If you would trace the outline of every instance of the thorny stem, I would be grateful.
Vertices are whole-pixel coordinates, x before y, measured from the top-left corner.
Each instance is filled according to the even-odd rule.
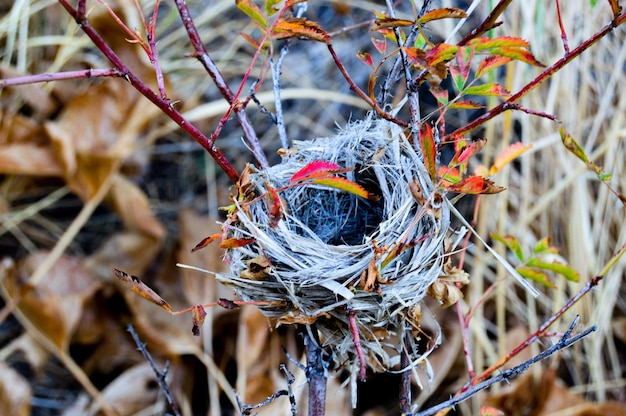
[[[323,356],[324,352],[317,342],[307,331],[303,331],[305,349],[307,360],[306,375],[309,387],[309,393],[308,416],[324,416],[326,404],[326,386],[327,380],[328,364]],[[310,330],[315,331],[314,326]]]
[[[163,392],[175,416],[180,416],[181,412],[168,386],[166,379],[169,369],[169,362],[167,362],[163,370],[159,370],[150,353],[147,351],[146,346],[139,337],[132,324],[129,324],[127,328],[139,350],[150,365],[156,376],[159,386]]]
[[[419,413],[414,414],[414,416],[429,416],[435,414],[443,414],[452,407],[468,399],[483,390],[488,388],[494,384],[504,381],[509,381],[529,369],[530,366],[549,357],[559,351],[569,347],[591,333],[598,329],[596,324],[573,336],[570,336],[579,319],[578,315],[563,336],[556,344],[539,354],[517,366],[508,370],[504,371],[496,376],[475,385],[470,389],[448,400]]]
[[[70,4],[68,0],[58,0],[61,4],[74,19],[78,25],[94,44],[118,70],[122,73],[124,78],[138,91],[152,102],[164,113],[184,130],[188,133],[211,155],[218,165],[232,181],[234,183],[238,181],[239,175],[232,165],[215,145],[213,141],[208,138],[196,127],[187,121],[172,105],[168,100],[160,96],[153,91],[124,64],[121,59],[91,25],[84,13],[79,14],[77,10],[85,10],[84,0],[79,1],[76,9]]]
[[[110,69],[92,69],[72,71],[31,75],[0,80],[0,88],[45,82],[73,79],[104,77],[121,77],[125,74],[116,68],[112,68]]]
[[[250,120],[245,112],[245,108],[237,103],[237,97],[232,91],[214,62],[200,38],[199,34],[191,17],[187,6],[185,0],[175,0],[175,3],[181,17],[182,21],[192,45],[196,52],[195,56],[205,68],[207,72],[211,77],[222,95],[234,110],[242,128],[245,137],[257,161],[262,168],[268,168],[269,164],[262,149],[255,131]]]
[[[518,92],[502,103],[464,126],[445,136],[441,142],[445,142],[456,135],[462,135],[472,130],[488,121],[507,110],[515,109],[514,103],[519,100],[544,81],[549,78],[609,33],[626,21],[626,13],[622,13],[610,23],[608,24],[599,31],[570,52],[566,52],[562,58],[549,67],[532,81],[525,86]]]

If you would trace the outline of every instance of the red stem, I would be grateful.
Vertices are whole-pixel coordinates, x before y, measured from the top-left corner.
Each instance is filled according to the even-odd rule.
[[[91,69],[53,73],[48,73],[24,76],[1,80],[0,81],[0,88],[14,86],[29,84],[62,80],[87,78],[104,77],[120,77],[124,76],[124,73],[114,68],[109,69]]]
[[[363,383],[366,379],[366,363],[364,354],[361,346],[359,333],[356,320],[356,315],[353,309],[349,309],[347,312],[349,323],[349,327],[352,334],[356,352],[359,362],[359,378]]]
[[[564,49],[566,53],[569,53],[569,46],[567,37],[562,19],[560,5],[559,0],[556,0],[556,6],[559,25],[561,33],[561,37],[563,42]]]
[[[202,41],[187,7],[185,0],[175,0],[175,3],[181,17],[182,21],[192,45],[196,52],[194,56],[199,60],[213,80],[221,94],[234,109],[247,141],[258,163],[264,168],[268,167],[269,165],[252,124],[247,115],[244,107],[236,103],[237,98],[228,85],[215,63],[210,56]]]
[[[564,57],[557,61],[519,91],[507,100],[466,125],[445,136],[441,142],[445,142],[455,135],[462,135],[472,130],[488,121],[507,110],[515,109],[513,104],[527,94],[541,83],[557,72],[609,33],[615,28],[626,21],[626,14],[623,13],[616,19],[604,27],[599,31],[576,48],[565,54]]]
[[[117,69],[121,72],[123,77],[138,91],[152,102],[171,119],[194,138],[203,148],[207,150],[219,166],[234,183],[238,181],[239,175],[235,169],[216,146],[213,141],[208,138],[196,127],[187,121],[171,104],[167,99],[161,97],[153,91],[126,66],[119,57],[91,25],[84,14],[78,14],[77,9],[70,5],[68,0],[58,0],[61,4],[95,45]],[[80,7],[83,2],[82,0],[78,5]]]

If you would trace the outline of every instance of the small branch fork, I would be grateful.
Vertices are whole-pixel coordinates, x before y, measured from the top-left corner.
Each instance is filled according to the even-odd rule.
[[[496,383],[504,381],[509,381],[529,369],[529,367],[537,362],[547,358],[559,351],[569,347],[591,333],[597,330],[597,325],[594,325],[571,337],[574,327],[578,324],[579,317],[577,316],[563,336],[556,344],[539,354],[517,366],[501,373],[489,379],[475,385],[470,389],[462,393],[455,397],[430,408],[424,411],[413,414],[413,416],[428,416],[433,415],[440,411],[453,407]]]
[[[169,360],[166,364],[163,370],[159,370],[149,352],[147,351],[145,343],[142,342],[132,324],[129,324],[127,328],[138,348],[144,357],[149,363],[157,378],[157,381],[167,400],[175,416],[180,416],[181,414],[180,410],[167,384],[166,379],[169,369]]]
[[[265,400],[255,405],[250,405],[239,403],[239,397],[237,394],[237,399],[240,412],[244,415],[250,415],[253,410],[263,407],[271,403],[278,398],[282,396],[288,396],[290,401],[290,411],[292,416],[297,416],[298,414],[296,401],[292,386],[295,382],[295,379],[292,373],[288,371],[285,365],[281,363],[280,368],[285,375],[287,380],[287,390],[279,390],[274,393]]]

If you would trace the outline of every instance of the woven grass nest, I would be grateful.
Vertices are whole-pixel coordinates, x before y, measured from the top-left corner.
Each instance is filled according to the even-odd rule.
[[[256,199],[246,205],[238,201],[235,219],[223,225],[227,238],[254,239],[251,244],[227,250],[226,259],[230,264],[231,274],[220,274],[217,279],[231,287],[245,301],[270,303],[259,308],[276,324],[314,324],[323,346],[332,349],[336,365],[358,367],[354,335],[351,331],[348,310],[354,316],[367,366],[376,371],[386,371],[399,364],[400,336],[411,326],[419,326],[419,304],[431,284],[444,273],[444,240],[450,224],[449,210],[440,194],[433,192],[433,185],[418,153],[399,127],[386,121],[366,120],[350,124],[332,137],[297,142],[281,163],[265,170],[251,170],[248,179]],[[379,198],[365,199],[350,193],[315,184],[289,187],[291,176],[313,161],[327,161],[350,169],[340,175],[362,186]],[[282,219],[271,224],[267,201],[258,197],[267,193],[268,186],[274,189],[288,187],[280,191]],[[417,360],[417,349],[409,348],[410,359]],[[422,195],[421,199],[414,194],[417,189]]]

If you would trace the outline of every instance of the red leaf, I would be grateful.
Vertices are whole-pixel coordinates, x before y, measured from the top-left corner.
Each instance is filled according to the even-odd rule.
[[[155,292],[141,281],[138,277],[128,274],[125,272],[115,268],[113,269],[115,276],[128,288],[138,295],[151,302],[163,308],[172,314],[172,309],[170,305]]]
[[[334,163],[319,160],[311,162],[295,173],[290,179],[290,185],[306,180],[321,177],[325,177],[337,173],[343,173],[349,171],[349,169],[345,169]]]
[[[439,63],[449,61],[454,58],[459,48],[459,46],[442,43],[437,45],[426,53],[426,59],[429,66],[433,66]]]
[[[256,240],[253,238],[228,238],[230,239],[223,240],[220,245],[221,250],[222,249],[231,249],[240,247],[248,245],[254,243]]]
[[[318,23],[302,18],[288,18],[290,19],[280,20],[274,27],[273,32],[277,34],[279,39],[298,38],[302,37],[328,44],[332,43],[332,38]]]
[[[456,101],[452,102],[449,106],[449,108],[462,109],[477,109],[484,108],[484,105],[481,104],[473,101],[463,100],[459,101]]]
[[[372,56],[367,52],[357,52],[357,58],[362,62],[368,66],[373,69],[374,67],[374,62]]]
[[[449,18],[453,18],[458,19],[467,17],[466,12],[460,9],[456,8],[439,8],[441,9],[436,9],[429,12],[420,17],[418,21],[420,24],[424,24],[434,20]]]
[[[532,144],[526,145],[520,142],[518,142],[509,146],[502,151],[498,156],[494,162],[490,169],[490,176],[498,172],[506,165],[524,153],[532,148]]]
[[[448,95],[448,91],[449,90],[440,88],[433,87],[429,89],[430,93],[435,97],[439,106],[444,106],[448,105],[449,101]]]
[[[536,59],[532,52],[526,49],[515,47],[502,47],[500,48],[495,48],[490,50],[491,54],[510,58],[515,60],[519,60],[532,65],[540,67],[545,67],[545,65]]]
[[[360,185],[347,179],[340,177],[325,177],[321,178],[313,179],[312,183],[326,186],[345,191],[361,197],[367,199],[375,199],[376,197],[372,195]]]
[[[218,234],[215,234],[205,238],[198,243],[191,251],[192,253],[201,249],[207,246],[221,237],[221,233],[216,233]]]
[[[218,305],[226,309],[234,310],[239,309],[239,306],[231,300],[223,298],[220,298],[217,302]]]
[[[407,57],[409,63],[414,66],[419,68],[423,68],[426,64],[426,53],[423,49],[415,48],[403,47],[402,49]]]
[[[387,43],[385,39],[379,39],[372,37],[371,40],[372,43],[378,52],[383,56],[385,56],[386,52]]]
[[[470,66],[472,59],[474,55],[474,49],[469,47],[460,47],[456,55],[456,61],[458,66],[459,74],[462,79],[462,85],[464,86],[466,83],[470,73]]]
[[[490,71],[495,69],[511,61],[511,58],[503,56],[490,56],[482,60],[477,69],[475,77],[480,78],[481,77]]]
[[[470,176],[457,183],[450,185],[444,185],[449,192],[468,194],[493,194],[501,192],[505,190],[505,188],[496,185],[489,179],[479,176]]]
[[[458,159],[455,155],[456,162],[461,163],[465,163],[472,157],[479,152],[480,152],[487,142],[487,139],[478,139],[469,145],[464,146],[464,147],[459,149],[458,154]]]
[[[267,193],[265,200],[268,209],[269,223],[270,227],[274,228],[278,226],[278,224],[282,218],[281,199],[277,192],[266,183]]]
[[[205,318],[207,314],[203,306],[201,305],[197,305],[192,308],[193,323],[192,332],[194,336],[200,336],[200,327],[204,322]]]
[[[428,123],[423,123],[420,129],[419,139],[422,152],[424,159],[425,166],[431,178],[434,182],[436,178],[436,147],[435,143],[432,129]]]

